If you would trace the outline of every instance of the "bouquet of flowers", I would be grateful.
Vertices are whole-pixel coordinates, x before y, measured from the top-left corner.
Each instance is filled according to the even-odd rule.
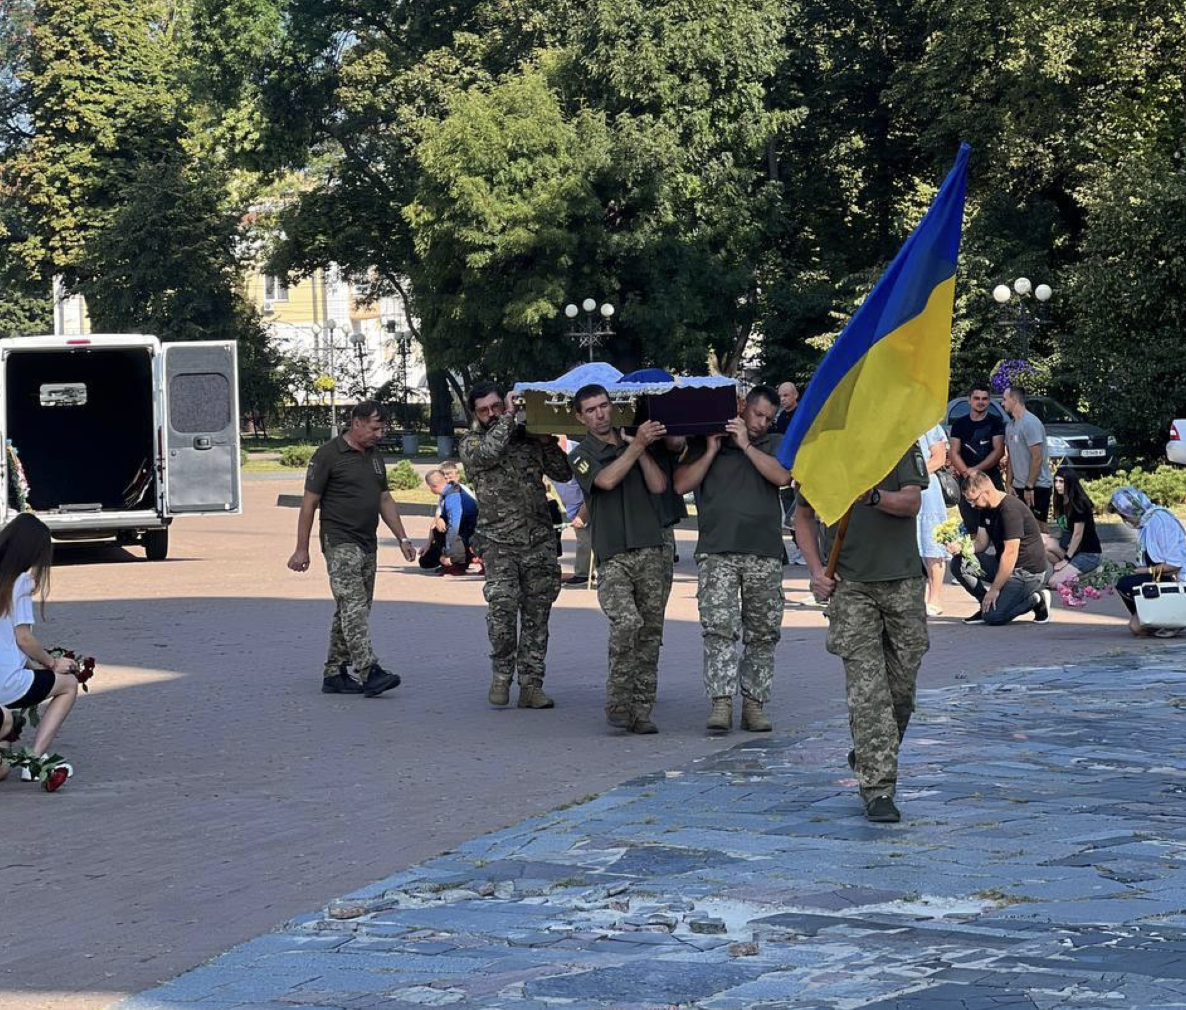
[[[10,499],[19,511],[23,512],[32,510],[28,503],[29,486],[22,462],[14,445],[9,439],[6,443],[6,450],[8,458],[8,481],[11,494]]]
[[[1066,607],[1077,608],[1083,607],[1092,601],[1097,601],[1115,592],[1114,586],[1118,579],[1133,572],[1135,566],[1129,563],[1118,563],[1104,560],[1100,566],[1092,571],[1064,581],[1056,588],[1060,599]]]
[[[983,570],[974,552],[973,539],[959,518],[954,518],[941,523],[935,528],[933,536],[935,542],[945,547],[953,543],[958,545],[958,552],[963,559],[965,570],[974,575],[981,575]]]
[[[95,675],[95,657],[78,655],[75,651],[60,647],[54,647],[46,650],[54,659],[65,658],[76,662],[77,669],[74,675],[81,686],[84,692],[88,692],[87,682]]]
[[[36,755],[31,749],[26,748],[19,751],[0,751],[0,761],[14,768],[28,768],[33,780],[41,783],[43,789],[48,792],[57,791],[68,779],[70,773],[61,755],[55,753],[41,756]]]

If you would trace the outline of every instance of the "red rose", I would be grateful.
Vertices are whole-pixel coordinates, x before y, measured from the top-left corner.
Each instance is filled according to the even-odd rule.
[[[59,789],[69,779],[69,771],[64,767],[59,766],[51,771],[43,783],[43,788],[48,792],[53,792]]]

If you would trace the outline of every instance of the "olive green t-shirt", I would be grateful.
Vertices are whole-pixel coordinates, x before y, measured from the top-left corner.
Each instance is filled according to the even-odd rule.
[[[759,451],[771,456],[775,454],[781,436],[769,435],[750,441],[754,448],[747,453],[739,449],[729,437],[725,439],[698,489],[697,502],[697,518],[699,533],[696,554],[737,553],[779,558],[783,557],[779,488],[764,477],[747,456]],[[703,438],[694,440],[688,449],[687,462],[699,458],[707,449]]]
[[[663,546],[663,535],[657,511],[645,482],[640,463],[634,465],[616,487],[609,491],[596,487],[594,481],[600,470],[616,461],[627,449],[626,443],[617,446],[604,442],[592,435],[588,435],[570,455],[572,469],[584,495],[589,514],[593,550],[598,564],[629,550]]]
[[[917,516],[892,516],[868,503],[855,505],[841,550],[836,571],[842,579],[860,582],[883,582],[917,577],[925,574],[918,546]],[[891,472],[876,485],[879,491],[897,491],[909,486],[925,488],[930,484],[924,458],[917,446],[913,446]],[[822,559],[827,563],[838,524],[825,530],[822,547]]]
[[[652,495],[652,502],[656,510],[662,528],[669,528],[676,525],[688,516],[687,508],[682,496],[674,491],[674,470],[681,453],[669,448],[660,440],[647,450],[668,479],[667,489],[661,495]]]
[[[377,551],[377,531],[380,497],[387,488],[385,466],[381,455],[373,448],[362,451],[352,448],[344,437],[340,436],[323,445],[312,456],[307,470],[305,490],[320,495],[320,536],[323,549],[347,543],[355,543],[369,551]]]

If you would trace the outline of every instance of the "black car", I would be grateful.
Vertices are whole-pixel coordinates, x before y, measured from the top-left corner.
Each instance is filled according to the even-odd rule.
[[[1062,461],[1087,474],[1110,473],[1118,469],[1122,449],[1115,437],[1105,430],[1084,420],[1064,405],[1049,397],[1033,395],[1027,398],[1026,407],[1044,424],[1052,465]],[[945,427],[949,432],[953,419],[968,415],[970,408],[966,396],[953,400],[948,404]],[[1008,419],[1000,398],[993,396],[989,409],[1007,423]]]

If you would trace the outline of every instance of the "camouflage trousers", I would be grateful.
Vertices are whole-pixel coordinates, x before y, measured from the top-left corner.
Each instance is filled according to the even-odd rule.
[[[597,589],[599,602],[609,621],[607,696],[607,712],[629,712],[636,720],[649,718],[657,693],[658,660],[662,637],[666,598],[664,586],[670,584],[670,560],[666,547],[649,547],[626,551],[600,563],[597,570]]]
[[[677,550],[674,528],[669,527],[663,529],[663,548],[665,560],[665,566],[663,572],[663,587],[662,600],[664,612],[673,587],[675,557]]]
[[[697,555],[699,574],[697,599],[704,644],[704,676],[706,691],[710,698],[734,697],[739,685],[742,694],[765,705],[770,696],[774,673],[775,653],[781,634],[781,624],[785,607],[781,559],[738,553]],[[741,639],[743,651],[739,661],[735,644]]]
[[[899,747],[914,708],[917,672],[929,645],[924,598],[925,578],[921,577],[885,582],[840,581],[828,607],[829,626],[826,649],[844,662],[849,720],[856,757],[856,773],[862,797],[867,801],[877,796],[893,796],[896,788]]]
[[[344,663],[351,665],[358,676],[365,679],[377,661],[370,638],[369,617],[373,599],[376,570],[376,553],[352,543],[328,546],[324,548],[331,590],[336,606],[331,628],[325,671],[327,677],[338,674],[340,665]]]
[[[551,608],[560,591],[560,571],[554,540],[550,538],[531,547],[514,547],[486,541],[481,554],[487,572],[483,592],[488,605],[487,624],[494,677],[510,683],[517,673],[520,685],[540,685],[544,679],[549,630],[548,625]]]

